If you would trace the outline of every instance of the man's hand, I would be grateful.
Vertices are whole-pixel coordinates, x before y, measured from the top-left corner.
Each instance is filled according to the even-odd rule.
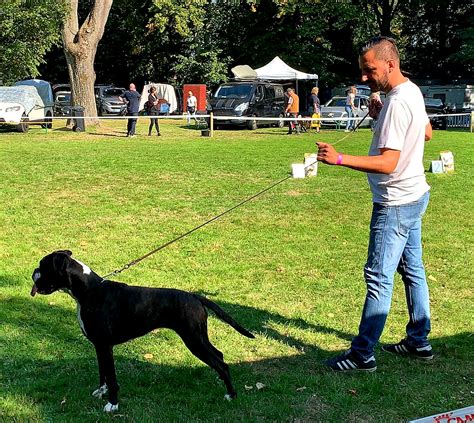
[[[334,165],[336,164],[338,156],[337,152],[331,144],[329,144],[321,142],[317,142],[316,144],[318,148],[317,160],[327,164]]]

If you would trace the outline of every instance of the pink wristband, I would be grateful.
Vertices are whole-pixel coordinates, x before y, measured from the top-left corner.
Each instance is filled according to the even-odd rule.
[[[343,160],[343,155],[339,153],[337,158],[336,165],[341,165]]]

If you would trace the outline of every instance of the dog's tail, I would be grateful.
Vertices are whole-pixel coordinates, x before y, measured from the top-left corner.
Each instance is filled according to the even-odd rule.
[[[243,327],[238,323],[228,314],[220,307],[217,304],[206,298],[196,294],[194,294],[204,306],[213,311],[216,315],[219,318],[227,323],[240,333],[245,336],[249,338],[256,338],[253,334]]]

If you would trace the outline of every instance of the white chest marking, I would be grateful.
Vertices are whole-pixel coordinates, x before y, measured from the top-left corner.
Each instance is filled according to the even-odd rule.
[[[81,313],[80,315],[81,309],[81,307],[78,301],[77,303],[77,316],[79,324],[82,330],[86,336],[87,336],[84,324],[81,318]]]
[[[84,324],[81,318],[81,307],[79,303],[70,290],[66,288],[61,289],[61,290],[71,296],[76,302],[76,306],[77,318],[80,326],[85,335],[87,336]]]

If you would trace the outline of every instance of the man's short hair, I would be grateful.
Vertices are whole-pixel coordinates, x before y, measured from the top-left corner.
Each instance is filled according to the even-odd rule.
[[[295,90],[292,89],[294,88],[287,88],[286,92],[289,93]]]
[[[360,56],[366,53],[370,50],[374,50],[375,54],[375,58],[379,60],[386,60],[393,59],[399,62],[400,58],[399,52],[396,45],[396,41],[392,38],[384,36],[377,36],[369,40],[360,50]]]

